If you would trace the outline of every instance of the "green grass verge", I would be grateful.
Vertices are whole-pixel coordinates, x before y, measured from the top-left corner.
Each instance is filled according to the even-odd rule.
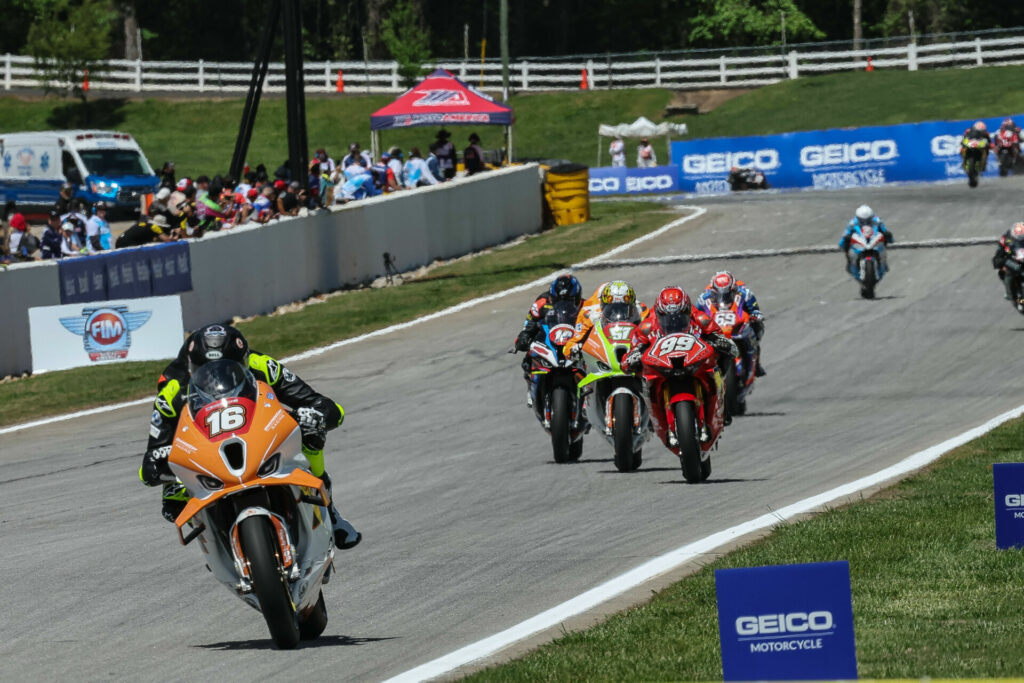
[[[422,277],[396,287],[352,290],[292,313],[259,317],[238,325],[255,349],[281,357],[434,312],[465,300],[527,282],[600,253],[661,226],[680,214],[647,204],[629,203],[603,203],[592,205],[592,219],[587,223],[550,230],[517,244],[436,268]],[[107,365],[48,373],[0,384],[0,425],[9,425],[37,418],[152,395],[157,377],[167,363],[161,361]],[[514,323],[509,329],[509,342],[516,331]]]
[[[1020,647],[1020,628],[1024,602],[1021,580],[1022,552],[995,550],[991,463],[1024,461],[1024,420],[1016,420],[950,453],[933,466],[868,500],[778,528],[773,534],[702,568],[699,572],[656,594],[649,604],[616,615],[594,628],[565,636],[516,661],[472,675],[470,681],[722,680],[714,581],[714,569],[826,561],[845,559],[850,563],[859,673],[862,678],[985,677],[1020,676],[1024,670],[1024,648]]]
[[[673,117],[690,125],[690,138],[766,134],[832,127],[892,124],[925,120],[992,116],[1024,111],[1024,90],[1005,86],[1024,80],[1024,66],[919,71],[881,70],[804,77],[749,92],[704,115]],[[176,160],[179,176],[211,175],[227,170],[243,106],[243,99],[96,99],[89,104],[86,120],[80,105],[50,98],[0,97],[0,132],[89,126],[122,130],[133,134],[155,166],[166,160]],[[641,115],[660,122],[673,93],[653,89],[521,94],[510,98],[516,112],[515,151],[520,158],[564,158],[591,165],[597,162],[597,125],[630,121]],[[308,139],[312,148],[324,146],[339,160],[353,140],[369,145],[369,115],[393,99],[385,95],[347,95],[307,98]],[[272,172],[287,156],[284,99],[267,97],[261,102],[249,155],[252,164],[264,162]],[[424,154],[436,131],[431,127],[382,133],[384,146],[419,146]],[[454,141],[461,149],[470,130],[478,130],[486,148],[502,147],[502,132],[498,127],[456,128]],[[661,161],[669,159],[664,141],[655,140],[656,153]],[[985,98],[963,96],[970,92],[985,92]]]

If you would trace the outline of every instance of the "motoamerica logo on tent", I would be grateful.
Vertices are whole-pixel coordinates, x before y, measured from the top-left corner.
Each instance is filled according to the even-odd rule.
[[[70,333],[83,337],[84,347],[91,361],[123,359],[127,356],[131,343],[131,333],[144,325],[152,317],[152,311],[129,312],[127,305],[102,308],[83,308],[80,317],[59,318],[60,322]]]
[[[464,93],[458,90],[436,89],[429,90],[415,90],[423,96],[413,102],[411,106],[418,107],[457,106],[469,106],[470,102]]]

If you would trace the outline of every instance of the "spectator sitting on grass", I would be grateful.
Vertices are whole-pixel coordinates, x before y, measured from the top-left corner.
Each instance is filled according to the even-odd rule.
[[[300,203],[298,192],[301,186],[298,181],[293,181],[284,187],[284,192],[279,195],[277,201],[277,212],[281,215],[293,216],[298,215]]]
[[[115,245],[117,249],[139,246],[157,241],[165,242],[176,241],[178,232],[172,230],[166,216],[160,214],[151,218],[142,220],[134,226],[129,228],[117,238]]]
[[[61,248],[62,237],[60,215],[58,211],[55,209],[49,212],[47,220],[47,226],[43,233],[41,243],[41,253],[44,260],[57,258],[61,258],[62,253]]]
[[[392,147],[390,150],[390,159],[387,163],[395,177],[397,185],[397,189],[403,189],[405,184],[405,179],[403,171],[403,156],[400,147]]]
[[[75,225],[68,220],[62,224],[61,228],[60,257],[68,257],[79,256],[84,252],[84,248],[79,246],[76,241],[74,233],[75,229]]]
[[[420,186],[424,186],[437,184],[439,181],[431,172],[426,161],[422,159],[418,147],[413,147],[410,151],[410,157],[403,167],[403,174],[405,178],[405,186],[410,189]]]
[[[262,191],[259,195],[253,202],[256,222],[264,224],[274,217],[275,195],[274,188],[270,185],[265,185]]]

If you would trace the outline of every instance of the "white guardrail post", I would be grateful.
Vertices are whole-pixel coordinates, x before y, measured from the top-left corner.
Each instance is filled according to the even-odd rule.
[[[11,73],[12,63],[11,54],[7,53],[5,57],[5,69],[4,86],[5,90],[11,90]]]
[[[198,92],[204,92],[205,80],[204,67],[204,63],[201,58],[198,62]]]
[[[911,42],[908,46],[908,51],[907,55],[908,63],[908,71],[918,71],[917,52],[917,43]]]
[[[790,51],[788,54],[788,75],[790,79],[797,79],[799,75],[798,68],[798,56],[796,51]]]
[[[593,60],[588,59],[586,63],[587,81],[589,89],[595,89],[594,77]]]
[[[975,37],[975,43],[976,63],[979,67],[983,64],[982,51],[982,45],[980,37]]]
[[[661,62],[660,58],[656,54],[655,59],[655,87],[661,87]]]
[[[525,61],[521,63],[521,88],[526,91],[529,87],[528,77],[529,71],[528,62]]]
[[[391,88],[398,90],[398,65],[397,61],[392,63],[391,80]]]
[[[141,58],[136,60],[135,69],[135,88],[136,92],[142,92],[142,63]]]
[[[723,54],[719,59],[719,63],[720,81],[723,85],[727,82],[726,67],[726,58]]]

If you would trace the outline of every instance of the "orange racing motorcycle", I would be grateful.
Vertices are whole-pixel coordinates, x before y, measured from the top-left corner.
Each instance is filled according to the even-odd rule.
[[[741,416],[745,414],[747,397],[752,392],[759,360],[759,344],[751,322],[750,314],[743,307],[739,297],[735,297],[730,306],[721,309],[713,299],[707,304],[710,317],[715,320],[724,335],[732,339],[739,349],[739,353],[723,378],[725,389],[725,411],[728,416]]]
[[[333,566],[332,532],[327,509],[329,494],[323,481],[311,474],[308,461],[302,453],[300,428],[268,385],[257,381],[241,364],[225,359],[204,364],[193,373],[188,395],[168,459],[170,468],[183,484],[192,498],[175,521],[183,546],[197,539],[209,571],[238,597],[262,613],[276,647],[283,649],[295,648],[299,641],[317,638],[327,625],[327,614],[321,586],[329,581]]]

